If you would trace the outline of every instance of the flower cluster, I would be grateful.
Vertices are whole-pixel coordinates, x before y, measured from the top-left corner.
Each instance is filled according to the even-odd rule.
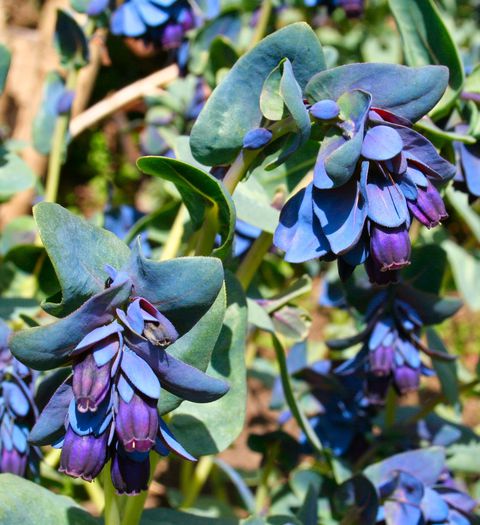
[[[472,514],[477,504],[452,478],[446,467],[444,449],[439,447],[433,447],[428,449],[411,451],[395,455],[379,463],[369,466],[364,472],[367,479],[374,485],[379,501],[376,522],[382,524],[386,522],[395,525],[416,525],[420,523],[431,524],[442,523],[452,525],[469,525],[476,522],[476,518]]]
[[[364,391],[371,404],[383,404],[390,384],[401,395],[418,389],[421,375],[430,375],[434,373],[421,361],[421,352],[438,359],[449,360],[452,356],[432,350],[421,340],[422,330],[425,322],[420,313],[415,307],[416,297],[408,286],[400,284],[387,289],[382,289],[371,299],[365,314],[366,328],[355,336],[340,340],[333,340],[326,343],[333,349],[345,349],[362,342],[362,348],[354,357],[344,362],[336,371],[341,374],[353,374],[359,372],[364,379]]]
[[[0,473],[12,473],[21,476],[25,476],[28,468],[32,474],[37,472],[38,461],[40,454],[37,448],[30,445],[27,440],[37,414],[37,410],[34,399],[34,382],[37,376],[34,372],[13,357],[8,347],[9,327],[2,321],[0,327]]]
[[[341,277],[346,279],[356,266],[364,263],[371,281],[382,285],[396,281],[399,269],[409,264],[411,250],[409,230],[413,217],[429,228],[436,226],[448,215],[437,186],[455,176],[455,167],[440,157],[432,144],[412,128],[410,121],[382,108],[373,106],[371,94],[359,88],[344,92],[337,100],[320,100],[309,107],[311,117],[317,125],[325,127],[326,137],[321,144],[314,169],[313,181],[291,198],[283,207],[274,239],[275,245],[286,252],[285,259],[290,262],[302,262],[315,258],[331,260],[338,258]]]
[[[43,411],[32,433],[32,439],[48,440],[61,449],[60,470],[68,475],[90,481],[98,475],[110,459],[112,481],[118,493],[135,494],[147,488],[150,470],[149,452],[153,450],[162,455],[167,455],[170,450],[186,459],[195,460],[174,437],[160,416],[157,406],[163,388],[171,393],[196,402],[208,402],[220,397],[229,389],[226,384],[181,361],[165,350],[178,339],[179,335],[172,323],[145,298],[135,296],[132,292],[120,298],[120,307],[112,307],[105,318],[105,303],[101,293],[91,299],[97,305],[92,310],[90,323],[86,324],[84,336],[70,353],[74,373],[57,390]],[[105,293],[118,294],[132,290],[128,275],[107,266],[106,271],[110,275],[105,284]],[[55,422],[61,424],[55,429]]]

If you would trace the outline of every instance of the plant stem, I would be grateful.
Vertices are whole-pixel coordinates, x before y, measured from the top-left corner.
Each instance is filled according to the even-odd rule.
[[[164,245],[160,257],[160,261],[163,261],[174,258],[177,254],[180,247],[184,229],[184,225],[187,215],[187,207],[182,203],[178,211],[169,233],[167,240]]]
[[[268,25],[272,10],[272,0],[263,0],[262,5],[260,9],[260,13],[254,34],[249,46],[249,50],[256,46],[259,41],[264,37],[267,31]]]
[[[271,448],[267,450],[266,457],[266,461],[262,471],[260,482],[257,488],[255,500],[255,509],[257,514],[266,516],[268,509],[267,503],[269,498],[269,486],[268,482],[274,467],[275,461],[279,451],[279,446],[276,442]]]
[[[396,408],[397,400],[396,394],[394,388],[390,386],[387,393],[386,405],[385,409],[384,418],[386,428],[390,428],[394,425],[395,421]]]
[[[105,497],[104,492],[98,480],[93,480],[95,481],[89,482],[85,481],[83,484],[86,491],[92,503],[94,504],[100,514],[102,512],[104,505]]]
[[[214,205],[206,211],[204,223],[200,231],[195,250],[195,255],[200,256],[209,255],[214,247],[216,234],[218,230],[218,207]]]
[[[244,290],[247,290],[251,282],[262,262],[266,253],[267,253],[271,246],[273,237],[271,233],[266,232],[262,232],[253,244],[237,270],[236,275]]]
[[[59,184],[61,168],[63,161],[65,147],[65,143],[70,117],[69,113],[58,116],[55,124],[54,131],[49,159],[45,193],[45,202],[56,202]],[[66,89],[70,90],[74,90],[78,77],[78,70],[72,65],[67,76],[66,85]]]
[[[193,474],[193,478],[190,483],[186,494],[184,494],[184,499],[178,509],[185,509],[191,507],[195,502],[212,469],[214,463],[213,460],[213,456],[203,456],[198,463]]]
[[[119,501],[112,483],[110,475],[110,462],[104,467],[103,474],[103,481],[105,501],[104,514],[104,521],[105,525],[121,525],[119,505]]]
[[[227,191],[232,195],[236,187],[246,173],[249,167],[261,150],[246,150],[242,149],[228,170],[223,180],[224,185]]]
[[[146,499],[148,495],[148,491],[143,491],[138,495],[129,497],[125,506],[123,517],[120,525],[138,525],[140,521],[143,512]],[[149,487],[153,477],[154,479],[155,470],[161,458],[156,454],[151,453],[150,456],[150,474]]]

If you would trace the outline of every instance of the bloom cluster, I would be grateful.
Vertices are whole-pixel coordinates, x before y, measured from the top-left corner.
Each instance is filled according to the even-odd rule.
[[[108,325],[104,323],[101,308],[105,308],[105,302],[98,301],[98,311],[93,314],[94,320],[81,340],[70,353],[74,373],[57,390],[40,416],[37,426],[40,432],[33,432],[33,440],[41,432],[41,428],[49,425],[53,427],[47,434],[54,446],[62,449],[59,470],[71,476],[90,481],[98,475],[110,459],[112,481],[118,493],[135,494],[147,488],[150,471],[149,452],[153,450],[164,456],[171,451],[188,460],[195,460],[174,437],[160,416],[157,407],[162,388],[181,397],[199,402],[207,402],[222,396],[228,388],[225,384],[211,378],[167,353],[166,348],[177,340],[179,335],[173,324],[145,298],[135,296],[132,292],[121,306],[110,312]],[[114,293],[129,285],[128,275],[107,266],[109,277],[105,284],[106,292],[112,289]],[[55,423],[48,418],[59,411],[59,407],[64,407],[64,411],[60,410],[60,428],[54,429]]]
[[[411,122],[389,111],[372,105],[372,96],[364,90],[353,89],[344,93],[336,100],[320,100],[309,107],[311,117],[316,124],[326,127],[326,137],[321,144],[314,168],[313,181],[291,198],[282,209],[279,225],[275,233],[274,244],[286,253],[285,259],[290,262],[302,262],[315,258],[331,260],[338,258],[341,277],[346,279],[356,266],[364,263],[372,283],[385,284],[398,280],[398,270],[410,263],[411,246],[409,236],[409,230],[413,217],[431,229],[448,216],[437,186],[455,176],[455,167],[440,157],[432,144],[411,127]]]
[[[36,473],[39,456],[39,450],[28,443],[28,435],[35,421],[37,410],[33,396],[36,374],[13,357],[8,347],[9,327],[1,321],[0,326],[0,473],[12,473],[21,476],[26,476],[28,466],[31,473]]]

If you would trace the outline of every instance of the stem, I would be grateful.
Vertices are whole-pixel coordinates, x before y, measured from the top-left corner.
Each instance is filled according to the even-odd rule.
[[[57,119],[55,124],[51,150],[49,159],[45,193],[45,202],[56,202],[59,184],[61,168],[63,160],[65,145],[65,141],[68,129],[70,114],[61,114]],[[75,67],[71,67],[67,76],[66,89],[74,90],[78,77],[78,71]]]
[[[246,150],[242,149],[228,170],[223,180],[224,185],[227,191],[232,195],[238,183],[242,180],[249,167],[258,154],[260,150]]]
[[[385,427],[390,428],[394,425],[395,421],[396,405],[397,401],[395,392],[393,387],[391,385],[388,390],[387,395],[385,411],[384,415],[385,419]]]
[[[272,0],[263,0],[261,8],[260,13],[253,37],[249,46],[248,49],[251,49],[256,46],[259,41],[264,37],[267,31],[268,23],[271,15],[272,7]]]
[[[209,475],[214,463],[213,460],[214,460],[213,456],[203,456],[198,463],[193,474],[193,478],[190,483],[187,492],[184,496],[184,499],[178,509],[185,509],[191,507],[195,502],[199,494]]]
[[[270,232],[262,232],[253,244],[237,270],[236,275],[244,290],[247,290],[251,282],[262,262],[265,255],[271,247],[273,236]]]
[[[159,261],[163,261],[174,258],[177,254],[180,247],[184,229],[184,225],[187,215],[187,207],[182,203],[178,211],[175,219],[173,223],[166,242],[163,247]]]
[[[138,495],[129,497],[125,506],[123,517],[120,525],[138,525],[140,521],[148,494],[148,490],[142,492]],[[150,474],[149,487],[153,478],[154,478],[155,470],[161,458],[156,454],[150,454]]]
[[[215,243],[215,237],[218,230],[218,219],[217,221],[218,213],[218,207],[215,205],[207,210],[202,228],[201,228],[195,251],[195,256],[210,255]]]
[[[91,501],[95,506],[99,513],[101,513],[103,509],[104,505],[105,497],[104,492],[98,480],[95,480],[91,482],[84,481],[84,487]]]
[[[118,503],[119,503],[116,493],[111,480],[110,473],[110,461],[104,468],[103,474],[105,502],[104,515],[104,521],[105,525],[121,525],[120,512]]]
[[[268,510],[267,502],[269,495],[269,489],[268,482],[274,467],[275,462],[279,449],[278,442],[272,448],[267,450],[265,467],[262,470],[262,474],[259,485],[256,492],[255,505],[256,513],[260,515],[266,515]]]

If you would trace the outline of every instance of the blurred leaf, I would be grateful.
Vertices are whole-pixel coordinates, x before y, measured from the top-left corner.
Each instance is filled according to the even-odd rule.
[[[436,359],[432,359],[432,365],[436,372],[441,385],[442,392],[445,396],[448,402],[453,406],[458,408],[460,403],[456,361],[443,361]],[[439,335],[433,328],[429,327],[426,331],[428,346],[433,350],[447,354],[448,354],[448,351]]]
[[[36,236],[36,226],[33,217],[29,216],[23,216],[17,217],[10,221],[5,227],[2,232],[2,235],[0,239],[0,254],[4,256],[8,253],[9,250],[18,245],[33,244]]]
[[[389,4],[402,37],[405,60],[409,66],[422,66],[431,64],[448,66],[449,72],[449,87],[444,95],[434,110],[435,115],[443,115],[455,101],[462,88],[464,80],[464,71],[462,62],[454,40],[443,20],[440,12],[432,0],[389,0]]]
[[[242,477],[235,469],[225,462],[219,458],[215,458],[214,461],[215,465],[225,474],[235,487],[243,501],[244,505],[246,509],[249,513],[255,513],[255,500],[253,495],[251,491],[244,481]]]
[[[231,69],[238,59],[238,53],[231,44],[230,40],[219,34],[211,43],[208,62],[204,74],[205,78],[209,85],[214,87],[216,85],[217,73],[223,69]]]
[[[42,487],[37,483],[31,482],[11,474],[0,474],[0,520],[3,525],[18,525],[22,523],[30,525],[74,525],[98,525],[97,519],[93,517],[71,499],[54,493]],[[34,507],[26,502],[34,503]]]
[[[447,262],[447,254],[441,247],[435,244],[426,244],[428,245],[417,246],[412,250],[411,263],[408,267],[403,270],[403,275],[404,279],[414,286],[416,289],[439,295]]]
[[[410,68],[405,66],[390,64],[366,63],[345,65],[319,73],[310,80],[305,89],[305,93],[311,103],[324,99],[336,100],[345,92],[355,89],[363,90],[372,95],[372,106],[387,109],[402,117],[415,121],[432,109],[441,97],[447,85],[448,79],[448,71],[446,67],[432,66],[426,66],[419,68]]]
[[[454,190],[452,187],[448,187],[445,191],[448,201],[459,215],[465,222],[479,243],[480,241],[480,218],[476,212],[471,207],[468,201],[468,195],[462,192]]]
[[[159,508],[155,509],[147,509],[143,512],[140,525],[224,525],[238,525],[239,521],[234,518],[221,518],[203,517],[174,510],[165,508]]]
[[[16,154],[0,146],[0,201],[4,201],[16,193],[32,187],[34,185],[36,178],[34,173],[25,161]]]
[[[0,45],[0,96],[4,89],[8,72],[10,67],[11,55],[8,49],[4,45]]]
[[[276,332],[295,342],[301,341],[307,337],[312,323],[310,315],[305,309],[291,306],[284,306],[272,314],[272,318],[274,326]]]
[[[313,485],[309,485],[307,493],[303,502],[296,516],[299,521],[304,525],[317,525],[318,521],[318,512],[317,503],[318,493],[317,488]]]
[[[211,358],[211,362],[206,371],[210,376],[226,380],[230,386],[229,392],[220,399],[211,403],[203,404],[184,402],[172,415],[170,425],[175,436],[192,455],[205,455],[218,453],[228,447],[242,430],[244,421],[246,405],[246,383],[245,352],[247,321],[247,311],[244,293],[238,282],[232,274],[226,273],[227,291],[227,308],[222,328]]]
[[[76,68],[80,68],[86,65],[89,59],[89,52],[87,39],[85,33],[72,16],[65,11],[59,9],[57,12],[57,18],[55,30],[55,45],[60,56],[60,60],[63,66],[72,66]]]
[[[202,226],[206,208],[214,207],[218,218],[219,228],[223,243],[211,253],[219,257],[227,255],[233,241],[235,226],[235,209],[231,197],[220,182],[213,176],[181,161],[165,157],[141,157],[137,162],[139,169],[145,173],[159,177],[173,182],[181,194],[184,202],[188,209],[193,222],[197,229]]]
[[[335,508],[343,517],[341,525],[375,525],[379,503],[376,489],[370,481],[363,475],[355,475],[352,479],[348,480],[341,485],[335,494]]]
[[[468,444],[455,444],[448,447],[447,452],[447,466],[456,473],[460,473],[477,475],[480,470],[480,443],[476,442],[472,442]]]
[[[265,79],[283,58],[289,58],[292,62],[293,74],[302,89],[310,77],[325,67],[322,50],[315,33],[306,23],[296,23],[288,26],[263,39],[257,46],[241,57],[219,86],[212,93],[192,130],[191,139],[192,152],[199,162],[209,165],[218,165],[230,163],[235,157],[242,147],[244,135],[250,130],[259,126],[262,116],[259,104],[259,100]]]

